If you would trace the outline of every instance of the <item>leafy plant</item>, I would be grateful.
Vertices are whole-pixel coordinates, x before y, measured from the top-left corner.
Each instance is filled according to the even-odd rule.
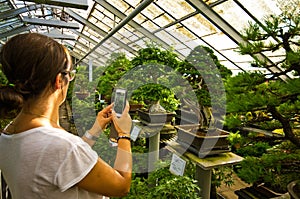
[[[198,194],[199,188],[194,179],[187,175],[181,176],[176,176],[170,173],[169,169],[169,162],[163,161],[159,163],[157,170],[149,174],[148,178],[146,179],[138,177],[133,178],[130,193],[125,198],[135,198],[133,199],[139,198],[143,198],[147,199],[158,198],[166,199],[173,198],[181,199],[188,198],[196,198],[194,199],[200,198]]]
[[[244,146],[242,147],[237,149],[236,152],[237,154],[242,156],[245,157],[250,156],[257,157],[261,157],[264,153],[268,152],[266,151],[272,147],[268,144],[269,143],[259,141],[261,142],[259,142],[251,144],[246,145],[248,146]]]
[[[298,149],[298,152],[294,151],[294,153],[287,153],[284,151],[278,151],[275,153],[264,154],[260,157],[254,157],[250,156],[246,157],[244,161],[240,165],[237,175],[243,180],[248,183],[252,183],[257,185],[261,183],[265,183],[266,185],[279,192],[285,193],[287,190],[287,184],[292,181],[300,178],[300,154]]]

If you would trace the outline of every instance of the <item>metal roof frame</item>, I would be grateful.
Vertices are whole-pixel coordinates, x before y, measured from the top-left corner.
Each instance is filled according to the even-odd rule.
[[[75,53],[77,58],[77,63],[83,62],[87,63],[91,59],[100,64],[104,64],[111,54],[115,52],[122,52],[132,56],[150,40],[166,49],[175,44],[174,51],[180,59],[184,59],[187,52],[192,50],[193,46],[188,40],[188,38],[182,39],[179,34],[185,31],[190,34],[191,40],[209,47],[217,53],[217,56],[221,56],[220,61],[225,64],[229,62],[233,70],[237,70],[244,71],[248,70],[245,66],[251,66],[251,61],[250,57],[245,59],[236,58],[232,58],[238,54],[230,54],[237,49],[237,44],[245,42],[237,29],[230,24],[230,21],[224,19],[216,12],[220,7],[235,6],[243,11],[250,18],[264,28],[263,24],[252,14],[252,10],[245,6],[241,0],[175,0],[171,1],[165,0],[156,1],[152,0],[137,1],[125,0],[78,0],[29,0],[25,1],[17,0],[4,0],[0,2],[0,26],[2,29],[0,36],[1,43],[5,42],[11,36],[24,32],[40,32],[63,42],[69,40],[68,45],[81,53]],[[204,29],[211,26],[219,31],[215,32],[205,33],[206,29],[199,33],[199,29],[192,29],[191,24],[200,17],[205,18],[204,25]],[[229,42],[230,39],[235,45],[220,47],[211,42],[221,30]],[[268,69],[271,73],[278,73],[282,70],[273,64],[274,57],[268,57],[264,54],[253,55],[260,59],[267,60],[270,66]],[[65,14],[69,17],[66,21],[60,20],[60,14]],[[84,52],[80,49],[85,45],[89,45],[88,51]],[[187,7],[182,7],[182,13],[176,10],[180,4]],[[271,1],[280,1],[278,0],[254,0],[258,2]],[[154,26],[154,29],[149,29],[148,24]],[[161,24],[160,19],[166,19]],[[58,12],[51,12],[55,8]],[[45,12],[51,15],[46,17]],[[290,78],[286,76],[281,79]],[[245,56],[237,55],[241,58]],[[274,41],[278,41],[276,37]]]

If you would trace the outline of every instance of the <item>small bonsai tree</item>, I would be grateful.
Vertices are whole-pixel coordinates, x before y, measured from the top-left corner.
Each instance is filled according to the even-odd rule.
[[[178,107],[178,102],[172,89],[174,85],[172,76],[178,66],[181,62],[176,55],[171,49],[165,50],[154,44],[148,44],[147,47],[138,51],[138,55],[132,59],[132,63],[135,71],[131,74],[135,78],[132,83],[136,85],[140,85],[132,94],[132,99],[143,102],[148,109],[152,104],[159,103],[162,107],[168,111],[173,111]]]

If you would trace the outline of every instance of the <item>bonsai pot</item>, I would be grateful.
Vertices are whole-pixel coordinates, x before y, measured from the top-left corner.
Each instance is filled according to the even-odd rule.
[[[150,113],[142,110],[138,110],[138,114],[141,120],[146,122],[149,123],[162,124],[166,123],[171,122],[173,117],[176,114],[172,113]]]
[[[239,190],[237,190],[236,189],[235,194],[239,196],[238,198],[241,199],[258,199],[256,198],[263,199],[279,198],[279,197],[287,194],[282,193],[277,193],[271,190],[263,185],[254,186],[253,184],[253,186],[244,188]]]
[[[229,132],[217,128],[215,129],[209,129],[205,127],[201,127],[200,125],[190,124],[192,125],[178,125],[174,127],[177,129],[177,137],[178,135],[177,142],[180,144],[188,150],[202,158],[203,157],[207,155],[212,155],[227,152],[229,151],[229,142],[227,139],[229,135]]]

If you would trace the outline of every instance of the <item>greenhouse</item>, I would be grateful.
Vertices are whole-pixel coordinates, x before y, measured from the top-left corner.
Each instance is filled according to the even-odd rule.
[[[1,180],[0,199],[41,198],[138,198],[239,199],[300,199],[300,0],[49,0],[0,0],[0,168]]]

